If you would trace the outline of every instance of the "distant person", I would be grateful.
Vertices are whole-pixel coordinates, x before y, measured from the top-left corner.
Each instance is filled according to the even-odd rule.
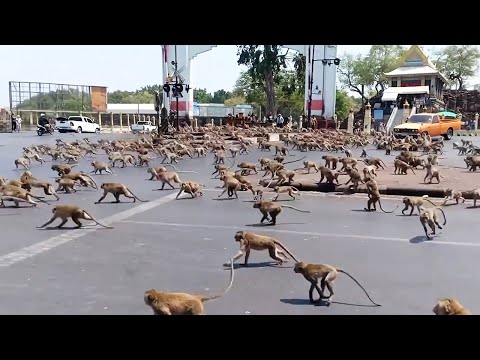
[[[277,117],[276,118],[276,123],[277,127],[282,128],[284,124],[284,120],[285,121],[281,113],[278,113]]]
[[[16,124],[16,131],[19,132],[21,131],[21,127],[22,121],[21,117],[18,115],[17,115],[15,120]]]
[[[14,115],[13,114],[12,112],[11,116],[11,120],[12,132],[16,132],[16,119]]]

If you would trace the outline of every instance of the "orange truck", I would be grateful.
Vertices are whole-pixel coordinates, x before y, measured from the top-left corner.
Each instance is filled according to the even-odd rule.
[[[407,122],[394,127],[393,132],[394,136],[401,138],[408,136],[416,137],[422,134],[429,135],[433,137],[443,136],[445,140],[449,140],[453,137],[454,131],[457,131],[461,129],[462,122],[455,114],[447,115],[440,113],[420,113],[418,114],[411,115]]]

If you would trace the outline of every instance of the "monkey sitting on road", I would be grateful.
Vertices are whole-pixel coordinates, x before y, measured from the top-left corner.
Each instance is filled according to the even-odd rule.
[[[94,170],[89,173],[93,173],[97,174],[97,172],[100,172],[100,175],[102,175],[102,171],[104,171],[110,174],[113,174],[113,171],[109,168],[108,164],[98,160],[95,160],[91,162],[91,164],[94,168]]]
[[[94,204],[99,204],[110,192],[114,196],[116,200],[110,203],[120,203],[120,195],[123,195],[128,198],[132,198],[135,203],[137,199],[141,202],[147,202],[140,199],[134,194],[130,190],[128,187],[121,183],[112,182],[102,183],[101,188],[104,192],[101,198]]]
[[[313,299],[313,291],[316,289],[320,297],[317,301],[318,303],[323,299],[327,299],[330,303],[333,299],[334,292],[333,289],[333,285],[338,275],[338,272],[342,273],[348,276],[363,290],[370,301],[377,306],[381,306],[373,301],[363,286],[351,275],[345,271],[343,269],[326,264],[312,264],[301,262],[297,262],[294,267],[294,272],[302,274],[307,281],[310,282],[309,299],[311,303],[316,303]],[[325,287],[327,287],[329,291],[329,295],[328,297],[324,295]],[[320,285],[321,289],[319,288],[318,283],[319,279],[321,281]]]
[[[209,296],[201,295],[196,295],[185,293],[161,292],[153,289],[147,290],[144,294],[144,301],[146,305],[152,308],[154,315],[204,315],[204,308],[203,303],[206,301],[216,299],[222,297],[229,291],[232,286],[234,277],[234,273],[233,260],[230,267],[230,282],[228,286],[222,294]]]
[[[192,198],[196,198],[198,196],[203,196],[203,193],[200,188],[205,186],[203,184],[199,184],[195,182],[191,181],[186,181],[188,182],[182,182],[180,186],[180,190],[176,197],[176,199],[178,199],[180,195],[184,192],[191,195]]]
[[[62,228],[70,217],[77,225],[76,229],[83,227],[83,224],[79,220],[81,219],[94,221],[96,224],[108,229],[112,229],[114,228],[100,223],[96,220],[87,212],[83,209],[77,206],[69,205],[57,205],[52,208],[52,213],[54,214],[51,219],[41,226],[36,227],[40,229],[50,224],[58,218],[62,218],[62,222],[56,228]]]
[[[424,202],[426,201],[433,205],[433,206],[437,206],[437,205],[428,199],[427,200],[428,195],[424,195],[423,197],[404,197],[403,200],[405,207],[402,211],[402,214],[405,215],[405,211],[407,211],[410,207],[411,211],[409,215],[410,216],[412,215],[415,207],[417,207],[418,212],[420,213],[420,207],[423,206]]]
[[[444,190],[444,194],[445,198],[443,204],[444,206],[450,200],[456,200],[456,204],[458,205],[461,199],[463,204],[465,201],[465,197],[464,199],[462,191],[456,190],[450,189],[452,188],[448,188]]]
[[[244,256],[244,261],[243,266],[248,266],[248,261],[251,250],[261,251],[268,250],[270,257],[275,260],[281,265],[285,262],[287,262],[288,257],[285,252],[289,254],[297,263],[298,261],[282,243],[276,239],[268,236],[260,235],[252,232],[242,231],[237,231],[234,237],[235,241],[240,242],[240,249],[236,255],[232,258],[230,263],[223,264],[226,266],[231,266],[233,262]],[[281,250],[277,247],[281,247],[284,251]]]
[[[447,221],[444,211],[438,206],[430,208],[420,207],[420,213],[419,218],[422,225],[424,229],[427,239],[431,240],[436,233],[436,229],[435,224],[440,230],[444,228],[439,224],[436,209],[442,212],[444,219],[443,225],[446,225]],[[428,234],[427,225],[428,224],[432,231],[431,234]]]
[[[434,307],[431,311],[436,315],[472,315],[472,313],[460,303],[457,299],[453,298],[443,298],[438,300]]]
[[[288,193],[289,196],[294,200],[297,198],[292,194],[296,194],[300,195],[300,191],[296,188],[292,186],[286,186],[278,187],[280,186],[275,186],[273,189],[273,191],[277,194],[270,200],[273,201],[277,201],[278,198],[281,193]]]
[[[300,212],[307,213],[311,212],[307,210],[302,210],[291,206],[285,205],[281,205],[275,202],[271,201],[258,201],[253,204],[253,208],[258,209],[262,213],[262,217],[259,223],[263,223],[266,219],[267,221],[269,214],[271,218],[270,223],[272,225],[276,225],[276,220],[277,216],[282,212],[282,208],[289,208]]]

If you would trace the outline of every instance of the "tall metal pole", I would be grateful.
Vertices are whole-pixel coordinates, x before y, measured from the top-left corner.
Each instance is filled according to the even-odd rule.
[[[307,122],[310,122],[311,114],[312,101],[313,83],[314,62],[315,52],[315,45],[313,45],[310,56],[310,48],[309,51],[309,56],[311,64],[310,68],[310,72],[308,88],[308,105]]]
[[[176,103],[176,126],[177,132],[179,129],[179,100],[178,96],[179,94],[177,92]],[[178,68],[177,59],[177,45],[175,45],[175,83],[177,86],[178,82],[178,77],[177,72]]]

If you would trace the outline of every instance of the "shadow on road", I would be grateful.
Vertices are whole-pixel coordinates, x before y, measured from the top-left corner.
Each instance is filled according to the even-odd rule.
[[[259,223],[255,224],[247,224],[244,226],[253,227],[269,227],[279,225],[304,225],[307,223],[278,223],[275,225],[274,225],[270,223]]]
[[[246,269],[250,268],[254,269],[258,268],[269,267],[283,269],[281,268],[287,269],[291,269],[294,267],[292,266],[288,266],[280,265],[276,263],[272,262],[259,262],[257,263],[250,263],[246,266],[241,263],[234,263],[234,269]],[[224,270],[230,271],[230,267],[224,265]]]
[[[415,244],[422,243],[428,241],[427,237],[424,235],[420,235],[422,236],[417,236],[409,240],[410,243]]]
[[[330,302],[326,301],[318,301],[312,304],[308,299],[280,299],[281,302],[292,305],[308,305],[315,306],[328,307],[332,304],[349,306],[362,307],[377,307],[376,305],[366,304],[360,304],[350,303],[335,301]]]
[[[465,207],[465,209],[477,209],[478,207],[477,205],[476,207],[472,205],[470,206]]]

